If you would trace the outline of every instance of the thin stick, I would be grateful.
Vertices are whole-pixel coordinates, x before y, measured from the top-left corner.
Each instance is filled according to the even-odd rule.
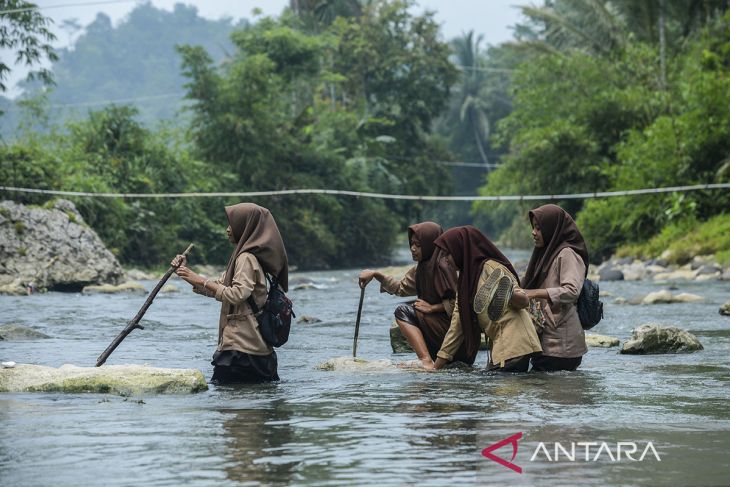
[[[356,325],[355,330],[353,348],[353,358],[356,358],[357,346],[358,339],[359,333],[359,329],[364,298],[365,288],[364,286],[361,286],[361,290],[359,303],[356,321]]]
[[[139,323],[159,291],[163,286],[175,270],[179,269],[179,265],[169,268],[162,278],[149,295],[142,307],[133,319],[128,323],[124,329],[112,342],[98,358],[96,363],[96,367],[103,365],[109,356],[126,337],[135,329],[145,329]],[[191,243],[181,255],[187,256],[188,252],[195,246]]]

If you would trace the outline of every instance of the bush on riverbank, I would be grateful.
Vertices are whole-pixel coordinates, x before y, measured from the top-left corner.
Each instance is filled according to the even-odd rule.
[[[665,226],[661,232],[644,243],[622,246],[617,251],[617,256],[622,257],[630,256],[645,259],[654,258],[663,255],[672,264],[684,264],[690,261],[697,255],[709,255],[714,254],[717,262],[724,265],[730,262],[730,214],[723,214],[714,217],[705,222],[699,222],[695,220],[685,220]]]
[[[504,163],[491,174],[481,193],[487,195],[522,194],[560,194],[723,183],[730,181],[730,36],[730,13],[689,36],[669,54],[665,79],[659,73],[659,46],[631,39],[620,48],[603,55],[572,49],[542,55],[528,63],[521,64],[513,75],[514,109],[498,126],[497,138],[509,147]],[[665,241],[684,234],[687,226],[725,212],[730,205],[730,193],[724,189],[679,193],[667,193],[582,201],[568,199],[556,202],[574,215],[589,245],[592,260],[597,262],[611,255],[619,246],[629,244],[641,246],[659,233]],[[510,228],[514,219],[525,220],[522,204],[479,202],[474,207],[476,214],[493,233],[499,234]],[[727,249],[720,236],[708,234],[698,249]],[[675,259],[684,261],[691,250],[689,243]],[[648,246],[657,251],[660,242],[656,241]],[[711,225],[705,231],[720,230]]]

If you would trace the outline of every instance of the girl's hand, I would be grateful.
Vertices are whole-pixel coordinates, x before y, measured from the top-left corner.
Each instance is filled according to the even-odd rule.
[[[202,286],[204,281],[201,276],[200,276],[188,268],[189,267],[182,266],[176,270],[176,274],[181,278],[190,284],[194,286]]]
[[[414,304],[415,309],[425,314],[429,314],[434,312],[433,307],[432,305],[425,301],[421,299],[417,299]]]
[[[359,284],[361,288],[364,288],[375,276],[376,271],[370,270],[371,269],[366,269],[362,271],[361,272],[359,276]]]
[[[187,265],[187,257],[184,255],[178,254],[171,262],[171,266],[178,267],[183,267]]]
[[[528,293],[524,290],[517,288],[516,287],[510,300],[510,304],[512,308],[519,309],[523,309],[529,307],[529,301],[530,299]]]

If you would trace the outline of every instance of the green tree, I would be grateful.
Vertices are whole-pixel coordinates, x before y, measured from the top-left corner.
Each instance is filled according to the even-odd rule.
[[[428,142],[433,120],[443,108],[456,72],[448,60],[448,46],[438,40],[438,27],[430,16],[411,16],[407,2],[381,2],[365,8],[359,17],[337,17],[326,32],[313,32],[302,27],[296,18],[266,19],[247,29],[237,31],[232,37],[237,52],[225,66],[217,69],[204,49],[188,46],[180,47],[194,119],[190,130],[199,158],[210,165],[235,174],[235,181],[225,183],[238,190],[273,190],[295,188],[324,188],[366,191],[433,193],[449,186],[442,168],[430,161],[429,152],[437,150]],[[340,265],[357,265],[385,260],[389,254],[397,227],[415,207],[379,201],[309,195],[283,198],[263,198],[256,200],[272,210],[282,231],[293,263],[306,268]]]
[[[36,5],[29,2],[17,0],[0,0],[0,49],[7,49],[15,54],[15,64],[21,63],[30,66],[39,64],[46,60],[55,61],[57,56],[51,44],[56,38],[48,27],[52,21],[40,13]],[[53,77],[51,71],[45,68],[29,71],[27,79],[32,80],[38,79],[46,84],[53,84]],[[0,61],[0,93],[5,92],[7,88],[4,82],[11,71],[11,67],[4,61]]]

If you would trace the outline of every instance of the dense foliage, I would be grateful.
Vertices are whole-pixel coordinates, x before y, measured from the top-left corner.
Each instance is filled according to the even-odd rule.
[[[430,15],[411,15],[409,1],[376,2],[348,18],[340,17],[314,31],[306,20],[290,12],[277,19],[267,18],[233,33],[230,57],[220,66],[203,46],[178,46],[192,115],[187,132],[144,128],[133,109],[112,106],[44,135],[30,129],[15,144],[5,147],[0,170],[10,185],[110,192],[155,193],[221,191],[239,192],[299,188],[321,188],[416,194],[448,193],[451,187],[446,169],[431,160],[441,150],[429,138],[433,119],[444,109],[457,74],[448,58],[449,46],[438,38],[438,27]],[[350,197],[306,195],[254,199],[273,211],[285,239],[291,262],[299,267],[314,268],[382,262],[388,259],[397,231],[424,210],[421,205]],[[238,200],[79,199],[77,203],[86,219],[126,263],[149,265],[163,261],[187,239],[200,243],[206,260],[223,262],[227,250],[218,243],[225,227],[222,206]]]
[[[611,4],[615,10],[585,13],[581,18],[579,9],[569,10],[571,17],[560,18],[561,9],[578,2],[562,1],[533,14],[546,28],[520,47],[540,48],[529,63],[521,63],[513,77],[514,110],[500,124],[498,138],[509,150],[501,167],[481,190],[483,194],[558,194],[687,185],[728,181],[728,162],[730,155],[730,15],[719,16],[728,6],[720,5],[699,20],[688,21],[674,3],[667,1],[665,38],[652,43],[651,33],[629,22],[632,2]],[[578,222],[588,239],[595,261],[610,254],[621,243],[644,241],[678,220],[703,220],[728,210],[730,200],[726,191],[655,195],[597,200],[566,200],[559,203],[578,217]],[[518,241],[530,229],[526,217],[527,204],[480,204],[474,206],[485,225]],[[607,15],[605,22],[616,28],[601,30],[581,31],[575,19],[595,18],[598,13]],[[586,44],[589,35],[601,39]]]
[[[61,50],[52,71],[59,84],[54,90],[28,83],[26,96],[14,105],[0,98],[0,108],[9,110],[0,120],[15,127],[0,149],[0,182],[13,186],[81,191],[151,193],[271,190],[321,188],[408,194],[564,194],[730,181],[730,17],[727,0],[547,0],[540,6],[522,7],[527,20],[515,28],[515,42],[487,47],[473,31],[445,43],[431,14],[417,15],[411,0],[300,0],[275,18],[257,18],[255,23],[201,20],[194,8],[178,5],[169,13],[142,3],[116,28],[101,14],[78,38],[73,48]],[[541,201],[473,204],[471,216],[465,204],[429,204],[325,195],[254,198],[272,210],[284,236],[292,263],[302,268],[371,265],[386,260],[398,235],[413,221],[432,217],[446,226],[470,223],[472,217],[490,236],[510,245],[529,244],[527,210]],[[707,236],[725,227],[730,195],[725,190],[588,200],[567,199],[557,202],[576,215],[596,261],[617,250],[650,256],[682,232],[703,234],[702,242],[684,237],[685,246],[725,253],[726,239]],[[140,199],[74,198],[83,215],[127,265],[160,265],[190,241],[199,243],[195,258],[220,264],[227,257],[223,205],[239,202],[238,198]],[[71,119],[59,116],[57,104],[143,97],[178,90],[182,99],[142,98],[139,109],[111,104]],[[10,197],[31,204],[44,204],[49,197],[21,192]],[[448,167],[439,161],[462,161],[478,167]],[[674,248],[677,262],[692,252]]]

